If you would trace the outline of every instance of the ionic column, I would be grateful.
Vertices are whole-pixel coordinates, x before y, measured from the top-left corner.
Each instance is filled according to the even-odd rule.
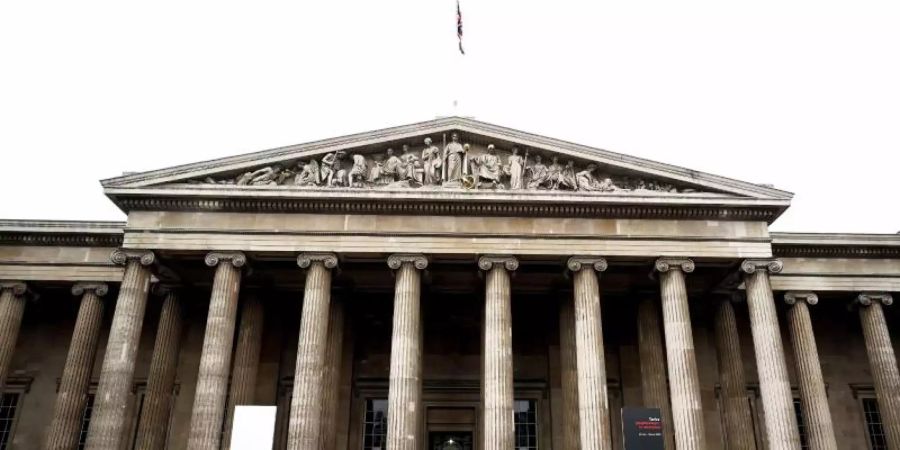
[[[693,272],[695,265],[690,259],[659,258],[655,264],[655,268],[660,274],[661,298],[668,371],[670,383],[671,404],[676,446],[679,450],[698,449],[706,449],[703,414],[696,360],[685,279],[685,273]]]
[[[213,252],[206,255],[205,262],[208,266],[216,268],[212,289],[191,418],[188,447],[193,450],[219,450],[225,411],[237,311],[237,306],[241,281],[241,269],[246,263],[246,256],[241,252],[228,253]]]
[[[336,440],[341,384],[336,381],[341,379],[343,356],[344,305],[340,298],[333,298],[331,302],[328,327],[328,334],[326,342],[326,352],[324,376],[326,380],[335,380],[325,388],[322,406],[323,423],[322,427],[323,439],[323,450],[336,450]]]
[[[883,312],[882,305],[888,306],[893,303],[892,295],[885,293],[863,293],[858,296],[857,301],[860,306],[859,311],[867,353],[875,386],[877,401],[889,450],[900,449],[900,375],[886,320]]]
[[[802,408],[809,444],[811,450],[837,450],[837,446],[822,373],[808,306],[817,304],[818,298],[813,292],[787,292],[784,301],[791,306],[786,313],[799,383]]]
[[[324,395],[322,391],[326,349],[331,292],[331,270],[337,267],[338,261],[336,255],[329,253],[303,253],[298,258],[298,265],[307,270],[300,328],[289,424],[288,441],[288,450],[320,450],[322,441],[322,419],[321,414]]]
[[[593,257],[571,257],[567,262],[567,268],[574,273],[574,302],[577,364],[578,372],[578,395],[581,448],[607,450],[611,448],[611,438],[602,327],[598,273],[606,270],[607,264],[606,259]]]
[[[753,421],[748,401],[747,390],[739,333],[737,326],[733,304],[731,299],[726,299],[719,302],[715,315],[714,324],[715,340],[719,373],[722,414],[724,418],[724,431],[727,443],[726,447],[731,450],[756,450],[755,438],[753,428]]]
[[[161,450],[165,448],[179,351],[179,343],[182,330],[182,308],[178,294],[174,290],[166,289],[159,293],[165,295],[158,323],[141,416],[137,434],[135,448],[145,450]]]
[[[779,260],[746,260],[741,265],[745,280],[747,300],[765,420],[764,427],[769,449],[800,449],[800,443],[795,413],[775,304],[769,281],[769,273],[779,273],[783,266]]]
[[[388,259],[389,267],[397,271],[395,288],[389,383],[387,446],[388,450],[417,450],[421,447],[418,442],[418,420],[421,410],[421,310],[420,305],[421,273],[427,266],[428,260],[422,255],[391,255]]]
[[[255,400],[256,381],[258,372],[264,322],[264,307],[257,295],[251,294],[246,297],[241,307],[239,329],[234,354],[234,359],[223,434],[223,449],[230,449],[231,435],[235,407],[239,405],[252,405]]]
[[[108,286],[103,283],[77,283],[72,288],[72,295],[82,296],[73,334],[60,383],[50,427],[47,432],[47,440],[45,448],[49,450],[69,450],[77,447],[80,433],[82,416],[87,399],[87,395],[102,322],[103,304],[101,297],[108,293]]]
[[[640,362],[643,403],[645,407],[655,407],[660,409],[662,415],[665,446],[668,450],[674,450],[674,433],[667,381],[665,346],[663,342],[659,313],[659,308],[655,299],[645,298],[638,303],[638,343]]]
[[[515,447],[514,415],[513,358],[512,352],[510,273],[518,268],[518,260],[511,256],[481,256],[478,261],[479,268],[486,272],[485,310],[483,366],[483,416],[484,428],[483,435],[484,443],[483,450],[508,450]]]
[[[126,412],[131,391],[139,341],[145,312],[151,273],[148,267],[154,263],[155,255],[149,251],[127,250],[115,250],[111,256],[111,262],[126,266],[120,287],[104,356],[99,383],[95,396],[95,401],[86,443],[86,450],[119,450],[128,419]]]
[[[22,319],[24,313],[25,301],[24,295],[27,290],[26,283],[2,281],[0,285],[0,393],[2,393],[16,344]]]
[[[573,298],[564,298],[560,303],[559,320],[560,338],[560,360],[561,384],[563,408],[562,412],[563,440],[563,450],[577,450],[581,449],[580,440],[579,411],[578,400],[578,380],[575,325],[575,310]]]

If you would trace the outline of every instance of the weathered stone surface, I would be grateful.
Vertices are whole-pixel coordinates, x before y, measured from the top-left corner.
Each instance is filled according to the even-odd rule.
[[[246,296],[241,307],[237,341],[235,346],[233,366],[226,410],[225,426],[223,431],[222,448],[230,448],[232,428],[235,406],[255,404],[255,394],[261,347],[264,321],[264,305],[256,293]]]
[[[900,448],[900,373],[898,369],[897,360],[884,314],[883,305],[887,306],[893,304],[893,298],[887,293],[863,293],[858,296],[857,301],[860,305],[859,311],[867,353],[875,386],[878,404],[886,439],[889,449]]]
[[[564,450],[580,450],[580,437],[578,399],[578,381],[575,322],[574,298],[563,298],[560,303],[559,319],[560,337],[560,364],[563,410],[562,431],[563,435],[562,439]]]
[[[342,299],[332,298],[330,307],[324,376],[326,380],[336,380],[329,384],[324,391],[322,410],[323,424],[322,429],[324,450],[337,450],[337,438],[340,416],[341,385],[339,381],[343,379],[343,374],[345,310],[345,305]]]
[[[114,263],[126,266],[114,312],[109,336],[106,348],[87,438],[86,450],[119,450],[128,418],[126,412],[133,379],[139,340],[145,312],[151,274],[148,267],[155,262],[155,255],[151,252],[124,250],[118,250],[111,255],[111,259]]]
[[[298,265],[307,270],[299,337],[288,433],[288,450],[320,450],[322,443],[322,411],[324,395],[322,391],[328,329],[328,321],[331,298],[331,269],[337,267],[338,261],[336,255],[324,253],[320,254],[303,253],[298,258]]]
[[[172,402],[183,323],[183,312],[179,294],[172,289],[162,293],[165,297],[162,307],[156,333],[144,401],[143,411],[140,418],[135,444],[135,448],[146,450],[162,450],[166,448],[168,427]]]
[[[610,423],[602,323],[598,274],[607,268],[606,260],[601,258],[579,257],[571,257],[566,265],[574,274],[574,298],[577,366],[578,370],[578,395],[580,434],[582,448],[601,449],[611,449]]]
[[[237,311],[238,298],[241,284],[241,268],[246,262],[246,257],[241,253],[220,253],[214,252],[207,255],[205,259],[206,264],[216,268],[210,301],[199,371],[192,412],[188,448],[200,450],[218,450],[220,446],[224,419]]]
[[[484,419],[483,450],[507,450],[513,448],[515,440],[513,416],[514,398],[513,386],[512,323],[511,310],[510,271],[518,269],[518,260],[510,256],[484,256],[479,258],[478,265],[486,274],[483,368],[483,415]]]
[[[733,303],[730,299],[720,300],[715,315],[714,326],[721,393],[722,414],[724,421],[724,431],[727,448],[737,450],[756,450],[756,441],[753,428],[753,420],[748,399],[742,352]]]
[[[77,447],[80,433],[84,408],[86,404],[89,385],[98,343],[104,308],[102,297],[108,293],[108,286],[103,283],[79,283],[72,287],[73,295],[81,295],[81,301],[75,326],[69,348],[65,366],[60,382],[53,414],[48,432],[45,448],[49,450],[67,450]]]
[[[671,396],[671,404],[676,446],[679,450],[690,449],[706,449],[706,440],[698,373],[684,273],[694,272],[694,264],[692,260],[660,258],[656,261],[655,268],[659,273],[662,304],[662,310]]]
[[[388,450],[418,450],[421,446],[419,439],[419,419],[422,414],[421,390],[422,386],[421,374],[422,370],[421,313],[420,299],[421,283],[421,271],[426,267],[427,261],[423,255],[392,255],[389,259],[389,266],[397,270],[396,277],[390,363],[390,377],[388,397],[388,419],[387,440]]]
[[[0,393],[2,391],[9,369],[13,354],[15,350],[25,306],[25,300],[23,296],[27,289],[25,284],[20,282],[1,282],[0,287]]]
[[[811,318],[808,306],[817,304],[818,298],[815,294],[807,292],[787,292],[784,300],[791,306],[787,313],[787,317],[800,391],[803,416],[810,448],[814,450],[837,450],[838,446],[835,438],[829,405]]]
[[[645,407],[659,408],[661,412],[665,437],[665,449],[674,450],[674,428],[669,396],[666,365],[665,346],[662,336],[658,301],[648,298],[640,300],[638,307],[638,345],[640,357],[641,382],[643,402]]]
[[[769,282],[769,273],[778,273],[783,265],[777,260],[745,260],[741,266],[744,276],[749,314],[759,377],[761,395],[765,417],[765,436],[770,448],[799,450],[800,442],[781,336],[773,295]]]

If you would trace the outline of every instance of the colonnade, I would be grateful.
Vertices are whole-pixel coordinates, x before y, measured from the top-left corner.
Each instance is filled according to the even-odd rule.
[[[662,408],[668,449],[707,449],[686,279],[696,267],[691,259],[661,258],[654,265],[660,284],[660,303],[644,298],[637,307],[641,376],[645,404]],[[215,272],[191,418],[188,447],[194,449],[218,450],[223,442],[222,430],[235,406],[248,396],[241,389],[255,381],[263,313],[258,301],[247,301],[238,327],[238,299],[246,258],[241,252],[212,252],[204,260]],[[566,262],[573,279],[573,297],[562,304],[560,320],[565,436],[566,448],[612,449],[601,311],[601,275],[608,261],[594,256],[573,256]],[[336,399],[335,384],[322,381],[340,368],[342,308],[331,300],[332,274],[338,266],[338,256],[330,253],[302,253],[296,261],[306,274],[288,431],[288,450],[319,450],[333,446]],[[112,261],[125,266],[103,363],[86,447],[92,450],[119,450],[126,427],[126,405],[133,378],[138,343],[150,286],[153,252],[121,250],[114,253]],[[388,257],[387,266],[396,272],[388,399],[387,449],[412,450],[423,447],[418,435],[422,418],[422,364],[421,279],[429,261],[425,254],[399,254]],[[483,374],[483,450],[507,450],[514,447],[511,276],[520,263],[513,255],[485,255],[476,261],[485,278]],[[771,449],[800,449],[782,337],[768,275],[782,270],[778,260],[748,260],[741,263],[764,412],[764,433]],[[71,289],[81,302],[45,448],[68,449],[77,438],[98,339],[107,285],[100,283],[78,283]],[[809,312],[818,299],[814,292],[788,292],[784,300],[791,306],[786,317],[812,449],[837,449]],[[182,316],[177,292],[168,291],[165,296],[150,368],[144,413],[136,434],[141,449],[163,449],[165,421],[174,378]],[[859,315],[889,447],[900,448],[900,376],[882,308],[893,301],[889,294],[865,292],[858,296]],[[728,449],[753,448],[737,325],[729,299],[717,307],[714,324]],[[26,285],[19,282],[1,282],[0,287],[0,388],[6,377],[25,306]],[[243,382],[229,385],[232,368]]]

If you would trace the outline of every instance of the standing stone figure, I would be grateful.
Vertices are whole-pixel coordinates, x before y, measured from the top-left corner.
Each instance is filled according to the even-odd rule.
[[[447,182],[461,182],[463,175],[463,169],[465,152],[465,148],[459,142],[458,135],[454,132],[451,136],[451,142],[446,145],[443,152],[443,159],[445,159],[446,169],[444,179]]]
[[[340,168],[340,160],[344,154],[341,150],[336,152],[330,153],[323,157],[320,170],[322,181],[324,181],[326,187],[332,187],[335,181],[335,176]]]
[[[536,155],[534,164],[526,167],[530,174],[530,178],[527,185],[528,189],[536,189],[547,182],[549,177],[549,172],[547,166],[542,163],[542,159],[540,155]]]
[[[482,179],[485,179],[493,183],[494,188],[499,187],[502,167],[500,159],[493,144],[488,145],[488,146],[488,152],[475,157],[472,162],[475,169],[475,188],[480,187]]]
[[[441,177],[440,169],[442,166],[442,159],[440,155],[440,149],[432,144],[432,140],[429,138],[425,138],[424,142],[426,147],[422,152],[421,158],[424,165],[423,183],[427,185],[432,185],[439,184]]]
[[[510,189],[524,189],[524,176],[527,157],[527,150],[525,158],[518,155],[518,148],[513,147],[510,155],[507,160],[507,164],[505,171],[510,177]]]
[[[558,162],[558,156],[551,156],[551,163],[548,168],[548,176],[547,181],[549,185],[551,190],[557,190],[562,180],[562,176],[563,168]]]

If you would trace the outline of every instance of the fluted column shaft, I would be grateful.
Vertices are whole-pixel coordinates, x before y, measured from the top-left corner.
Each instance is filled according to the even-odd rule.
[[[241,268],[247,261],[242,253],[209,253],[205,260],[206,264],[216,269],[212,288],[191,419],[188,446],[191,450],[219,450],[225,411],[239,294],[241,281]]]
[[[307,270],[298,344],[291,409],[289,423],[288,450],[320,450],[322,443],[322,422],[323,390],[324,382],[323,377],[325,361],[331,293],[331,270],[337,266],[337,258],[331,254],[302,254],[298,259],[298,264]]]
[[[26,284],[18,282],[0,282],[0,393],[2,393],[15,349],[25,307],[25,300]]]
[[[512,257],[480,257],[478,266],[486,272],[486,281],[484,325],[483,383],[484,387],[483,398],[484,443],[483,450],[509,450],[514,448],[515,441],[514,420],[514,403],[511,300],[509,271],[515,270],[518,266],[518,261]]]
[[[566,298],[561,301],[559,314],[561,382],[563,408],[562,412],[563,444],[563,450],[577,450],[581,449],[580,438],[578,396],[578,380],[575,323],[575,310],[573,298]]]
[[[900,374],[897,363],[882,305],[890,305],[894,301],[890,295],[882,293],[868,293],[858,296],[859,311],[867,353],[874,382],[879,409],[882,418],[882,422],[889,450],[900,450]]]
[[[719,372],[722,412],[724,419],[724,431],[728,450],[756,450],[753,422],[747,395],[747,389],[739,335],[732,301],[728,299],[719,302],[714,321],[715,340]]]
[[[231,441],[231,430],[233,423],[235,407],[239,405],[254,405],[257,376],[258,372],[264,322],[264,307],[260,299],[255,295],[248,295],[241,306],[240,320],[238,335],[234,353],[234,359],[229,393],[227,403],[225,425],[223,432],[223,449],[229,449]]]
[[[326,380],[335,380],[330,382],[324,391],[322,410],[323,423],[322,428],[324,450],[336,450],[336,440],[341,384],[337,381],[341,379],[343,359],[344,305],[340,299],[333,298],[331,302],[329,319],[324,376]]]
[[[590,449],[607,450],[611,448],[611,432],[610,428],[602,322],[598,274],[606,269],[607,263],[603,258],[585,258],[573,257],[568,260],[568,267],[574,274],[574,301],[577,363],[578,371],[578,397],[581,448]]]
[[[638,342],[641,371],[641,381],[644,407],[655,407],[660,409],[662,415],[665,446],[667,450],[675,450],[674,433],[667,381],[665,346],[663,342],[658,303],[653,299],[642,299],[638,305]]]
[[[787,293],[784,300],[791,306],[787,312],[787,319],[798,377],[803,414],[810,450],[838,450],[822,372],[810,316],[808,305],[814,305],[819,301],[814,293]]]
[[[120,250],[113,253],[112,262],[126,266],[120,287],[104,356],[99,383],[95,396],[95,401],[87,437],[86,450],[119,450],[128,419],[126,412],[131,391],[139,341],[144,318],[151,274],[148,267],[155,261],[154,253],[125,250]]]
[[[676,446],[679,450],[706,449],[702,404],[700,393],[698,373],[684,273],[694,271],[694,262],[689,260],[661,259],[656,262],[656,270],[660,272],[661,297],[668,370],[670,385],[671,404]]]
[[[769,279],[769,273],[779,273],[782,267],[779,260],[746,260],[741,267],[745,274],[746,293],[759,380],[765,418],[765,435],[770,449],[800,449],[798,429],[779,325]]]
[[[136,440],[135,448],[143,450],[161,450],[165,448],[179,351],[179,343],[182,327],[182,309],[177,292],[169,291],[165,295],[157,328],[145,395]]]
[[[401,261],[399,255],[392,255],[393,260],[389,259],[389,264],[397,270],[396,275],[390,364],[390,380],[389,384],[387,446],[388,450],[418,450],[420,446],[418,440],[419,417],[421,410],[421,316],[420,299],[421,271],[428,262],[422,257],[407,256]]]
[[[103,317],[103,302],[101,297],[108,292],[108,285],[100,283],[93,284],[79,283],[72,287],[73,295],[81,295],[81,300],[72,338],[60,383],[50,426],[47,433],[46,450],[69,450],[77,447],[80,433],[82,416],[87,399],[87,395]]]

